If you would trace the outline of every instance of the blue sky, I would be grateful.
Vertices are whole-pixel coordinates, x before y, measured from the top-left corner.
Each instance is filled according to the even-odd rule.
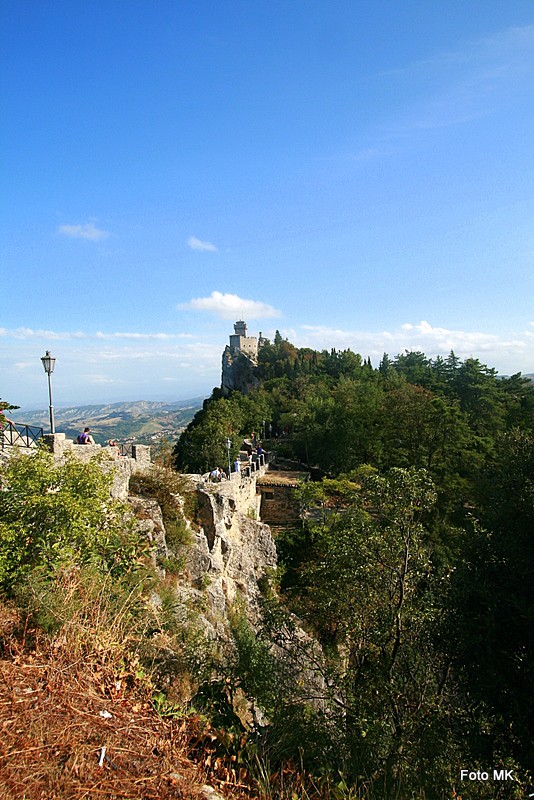
[[[39,360],[48,348],[57,359],[54,384],[55,405],[141,399],[181,399],[207,393],[220,382],[220,356],[235,319],[245,317],[251,333],[273,334],[277,328],[295,344],[323,349],[349,347],[378,364],[383,351],[393,356],[407,349],[477,358],[504,374],[534,371],[534,5],[531,0],[394,0],[136,0],[132,3],[116,0],[4,0],[0,9],[2,122],[0,126],[3,182],[0,222],[2,297],[0,320],[0,397],[27,408],[47,404],[46,379]]]

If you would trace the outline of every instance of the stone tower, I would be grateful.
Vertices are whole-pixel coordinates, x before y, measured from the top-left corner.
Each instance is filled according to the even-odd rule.
[[[241,320],[234,322],[234,331],[236,335],[238,335],[246,337],[247,335],[247,325],[245,321]]]
[[[250,390],[258,385],[258,379],[255,374],[259,347],[263,345],[269,341],[260,335],[260,341],[255,336],[248,336],[247,325],[245,321],[239,320],[234,323],[234,334],[231,334],[222,356],[222,378],[221,385],[222,391],[226,394],[233,390],[238,390],[246,394]]]
[[[236,353],[240,352],[245,354],[256,361],[258,349],[258,341],[256,337],[249,337],[247,334],[247,325],[245,321],[239,320],[234,325],[234,334],[229,336],[230,342],[230,348]]]

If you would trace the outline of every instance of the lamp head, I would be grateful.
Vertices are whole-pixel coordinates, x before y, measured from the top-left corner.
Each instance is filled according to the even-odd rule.
[[[41,359],[45,372],[49,375],[53,373],[56,359],[50,355],[50,351],[47,350],[45,354]]]

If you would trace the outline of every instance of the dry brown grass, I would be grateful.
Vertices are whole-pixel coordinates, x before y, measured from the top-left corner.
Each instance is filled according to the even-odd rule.
[[[97,800],[101,798],[141,798],[148,800],[184,799],[193,800],[207,796],[203,788],[208,782],[221,794],[235,799],[255,796],[225,764],[210,763],[214,755],[208,743],[216,737],[195,717],[164,719],[152,707],[149,686],[136,680],[129,669],[121,671],[99,658],[97,653],[88,653],[83,658],[70,652],[66,640],[57,637],[52,640],[25,626],[24,620],[15,609],[0,605],[0,796],[5,800]],[[198,754],[196,763],[191,756],[193,750]]]

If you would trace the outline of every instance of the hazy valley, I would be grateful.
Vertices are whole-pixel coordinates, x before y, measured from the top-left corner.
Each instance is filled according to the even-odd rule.
[[[153,444],[165,438],[174,441],[200,408],[204,398],[198,397],[170,403],[151,401],[123,402],[99,405],[75,406],[54,409],[56,431],[65,433],[68,438],[75,438],[85,426],[89,426],[96,442],[102,444],[111,438],[124,442],[134,441],[144,444]],[[27,411],[15,411],[10,414],[13,421],[41,427],[49,431],[49,409],[39,409]]]

